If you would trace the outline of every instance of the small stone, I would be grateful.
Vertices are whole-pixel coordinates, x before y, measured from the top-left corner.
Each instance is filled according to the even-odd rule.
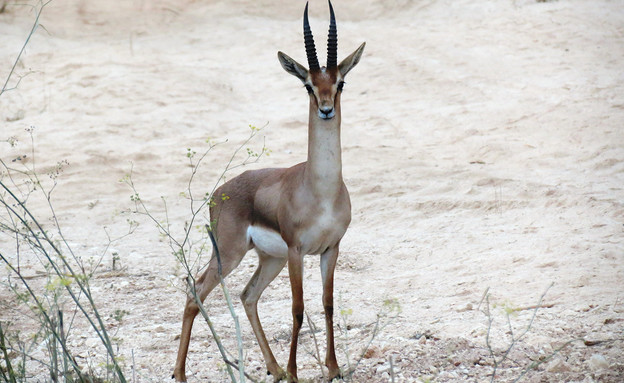
[[[595,371],[598,370],[602,369],[606,369],[610,366],[608,362],[604,356],[600,354],[593,354],[590,359],[588,363],[591,369]]]
[[[386,372],[390,370],[390,368],[389,364],[384,364],[377,367],[376,372],[378,374]]]
[[[372,358],[381,356],[381,352],[378,347],[373,346],[369,348],[368,348],[365,353],[364,356],[365,359],[370,359]]]
[[[467,303],[464,307],[457,309],[457,312],[462,312],[471,311],[473,309],[473,305],[471,303]]]
[[[451,372],[447,371],[443,371],[439,373],[437,378],[441,381],[448,380],[452,380],[456,381],[459,377],[459,376],[456,372],[452,371]]]
[[[247,361],[245,368],[250,370],[251,371],[261,371],[264,369],[262,364],[260,362],[253,360]]]
[[[557,359],[550,361],[546,366],[546,371],[553,373],[567,372],[570,371],[570,367],[563,360],[559,359]]]
[[[93,348],[99,345],[101,342],[99,338],[90,338],[85,341],[85,345],[89,348]]]

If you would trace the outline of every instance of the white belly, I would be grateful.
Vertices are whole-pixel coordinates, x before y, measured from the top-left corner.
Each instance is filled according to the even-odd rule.
[[[275,257],[288,257],[288,246],[279,233],[273,230],[260,226],[248,226],[247,233],[248,240],[252,241],[254,245],[258,250]]]

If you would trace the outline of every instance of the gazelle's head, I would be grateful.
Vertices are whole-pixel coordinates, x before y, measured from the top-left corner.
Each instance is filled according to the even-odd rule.
[[[310,96],[310,101],[317,109],[318,117],[324,120],[330,120],[336,115],[336,111],[339,107],[339,96],[345,83],[344,79],[346,75],[359,61],[365,47],[364,43],[338,65],[337,60],[337,33],[335,17],[331,1],[329,1],[330,15],[330,24],[327,48],[328,52],[326,67],[321,67],[318,60],[312,34],[310,29],[308,17],[308,3],[305,8],[303,25],[305,45],[309,69],[300,64],[284,53],[278,51],[278,58],[283,68],[289,73],[300,79],[303,83]]]

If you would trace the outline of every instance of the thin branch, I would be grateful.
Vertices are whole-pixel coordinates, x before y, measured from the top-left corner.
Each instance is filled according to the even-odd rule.
[[[315,347],[316,353],[314,356],[319,366],[323,379],[324,382],[327,381],[327,377],[323,368],[323,366],[321,360],[319,347],[318,342],[316,336],[317,327],[316,326],[311,319],[306,309],[305,315],[306,314],[307,321],[310,328],[312,334]]]
[[[494,382],[498,368],[504,361],[508,359],[510,353],[517,343],[531,330],[538,311],[542,306],[542,302],[548,291],[555,285],[552,282],[545,290],[540,297],[537,304],[533,308],[533,313],[528,324],[522,333],[517,337],[515,337],[511,323],[510,314],[506,312],[506,317],[511,337],[511,342],[504,352],[500,359],[497,359],[490,341],[490,337],[493,321],[490,310],[489,295],[486,295],[486,305],[484,313],[488,320],[488,324],[486,336],[486,346],[493,361],[494,365],[490,382]],[[522,375],[526,374],[527,370]]]
[[[94,323],[92,317],[86,311],[80,302],[74,291],[67,285],[63,285],[90,324],[100,338],[108,353],[111,357],[114,367],[121,382],[125,383],[125,379],[123,373],[114,356],[114,352],[104,324],[98,311],[92,296],[86,283],[83,283],[81,276],[74,272],[73,269],[57,246],[30,211],[24,204],[1,180],[0,185],[13,199],[22,210],[25,216],[21,216],[17,211],[4,200],[0,201],[10,212],[16,216],[30,234],[28,240],[40,250],[47,259],[57,275],[61,277],[65,275],[54,261],[46,250],[44,245],[41,241],[40,235],[45,243],[49,245],[55,254],[57,254],[63,265],[74,279],[80,290],[86,297],[97,321],[99,326]],[[39,231],[35,232],[32,225],[26,221],[28,217]],[[9,265],[8,261],[3,257],[3,260]],[[86,275],[83,281],[87,282]]]
[[[540,365],[549,361],[553,358],[562,350],[569,345],[576,341],[582,341],[582,338],[576,338],[566,342],[562,345],[553,351],[552,353],[542,360],[535,362],[531,363],[528,367],[524,369],[520,375],[513,381],[514,383],[519,381],[530,371],[537,368]]]
[[[2,323],[0,323],[0,349],[3,353],[6,369],[8,376],[4,373],[5,369],[0,365],[0,372],[4,381],[12,383],[16,383],[15,373],[12,367],[11,361],[9,355],[4,333]]]
[[[195,199],[192,187],[193,181],[201,165],[208,154],[217,144],[209,143],[209,148],[194,162],[195,153],[189,149],[187,156],[192,169],[185,192],[189,199],[190,217],[185,223],[182,237],[176,239],[171,231],[166,200],[162,198],[165,210],[165,223],[160,222],[153,216],[145,203],[140,197],[132,179],[132,171],[123,180],[131,189],[133,193],[131,199],[135,204],[134,212],[147,216],[156,226],[161,234],[167,237],[170,249],[187,273],[186,282],[190,295],[194,300],[209,327],[222,358],[226,365],[228,373],[232,382],[237,382],[231,367],[239,369],[239,378],[242,383],[247,379],[255,381],[244,372],[244,352],[240,324],[223,277],[221,260],[219,250],[210,224],[205,226],[205,231],[213,245],[214,253],[217,260],[220,283],[224,293],[230,313],[235,323],[238,347],[238,359],[236,363],[231,361],[218,336],[196,290],[195,281],[192,270],[198,260],[190,262],[188,255],[193,251],[194,246],[199,244],[199,255],[206,248],[207,239],[204,235],[201,241],[194,241],[191,234],[199,214],[212,205],[214,193],[228,171],[252,162],[258,161],[259,157],[268,152],[263,145],[261,154],[255,154],[248,149],[248,156],[240,163],[232,165],[241,149],[254,138],[260,129],[253,128],[248,138],[234,151],[225,168],[216,181],[211,192],[205,193],[203,199]],[[254,161],[249,160],[254,157]]]
[[[22,77],[21,76],[19,80],[15,86],[11,88],[7,88],[9,82],[13,74],[18,63],[30,40],[30,39],[37,29],[39,25],[39,20],[43,10],[52,0],[44,2],[40,0],[38,4],[39,8],[37,9],[37,5],[33,7],[38,10],[37,11],[34,23],[29,34],[28,34],[26,39],[12,67],[0,92],[0,96],[6,91],[14,89],[18,86],[20,81]]]
[[[232,382],[236,382],[236,379],[232,370],[225,350],[220,339],[204,306],[202,301],[196,291],[195,286],[195,282],[193,278],[189,275],[186,280],[189,287],[191,295],[194,299],[198,307],[201,314],[208,325],[211,332],[214,340],[221,354],[222,358],[226,363],[226,367],[229,375]]]
[[[35,293],[26,281],[22,279],[22,282],[28,291],[30,296],[32,297],[35,303],[47,326],[47,330],[51,332],[55,339],[60,343],[64,353],[70,357],[72,367],[77,374],[81,381],[84,382],[81,373],[80,369],[75,362],[71,357],[71,353],[67,348],[66,342],[62,342],[61,337],[56,330],[53,322],[47,313],[40,301],[37,297]],[[0,258],[7,266],[7,267],[21,279],[21,276],[9,261],[0,252]]]
[[[213,246],[214,251],[218,262],[218,273],[221,285],[231,316],[234,320],[237,339],[239,358],[238,366],[241,382],[244,382],[245,378],[244,371],[244,361],[242,337],[239,320],[232,303],[229,293],[229,291],[226,286],[223,278],[221,261],[219,249],[212,231],[209,230],[208,233]]]

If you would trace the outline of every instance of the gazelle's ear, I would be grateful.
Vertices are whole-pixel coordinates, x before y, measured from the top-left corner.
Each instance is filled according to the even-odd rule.
[[[350,55],[341,62],[338,66],[341,75],[342,75],[343,79],[351,69],[356,66],[360,59],[363,53],[364,49],[366,43],[364,42]]]
[[[298,78],[305,83],[308,75],[308,70],[303,66],[287,55],[280,51],[278,53],[278,58],[282,67],[283,67],[285,71],[294,76]]]

